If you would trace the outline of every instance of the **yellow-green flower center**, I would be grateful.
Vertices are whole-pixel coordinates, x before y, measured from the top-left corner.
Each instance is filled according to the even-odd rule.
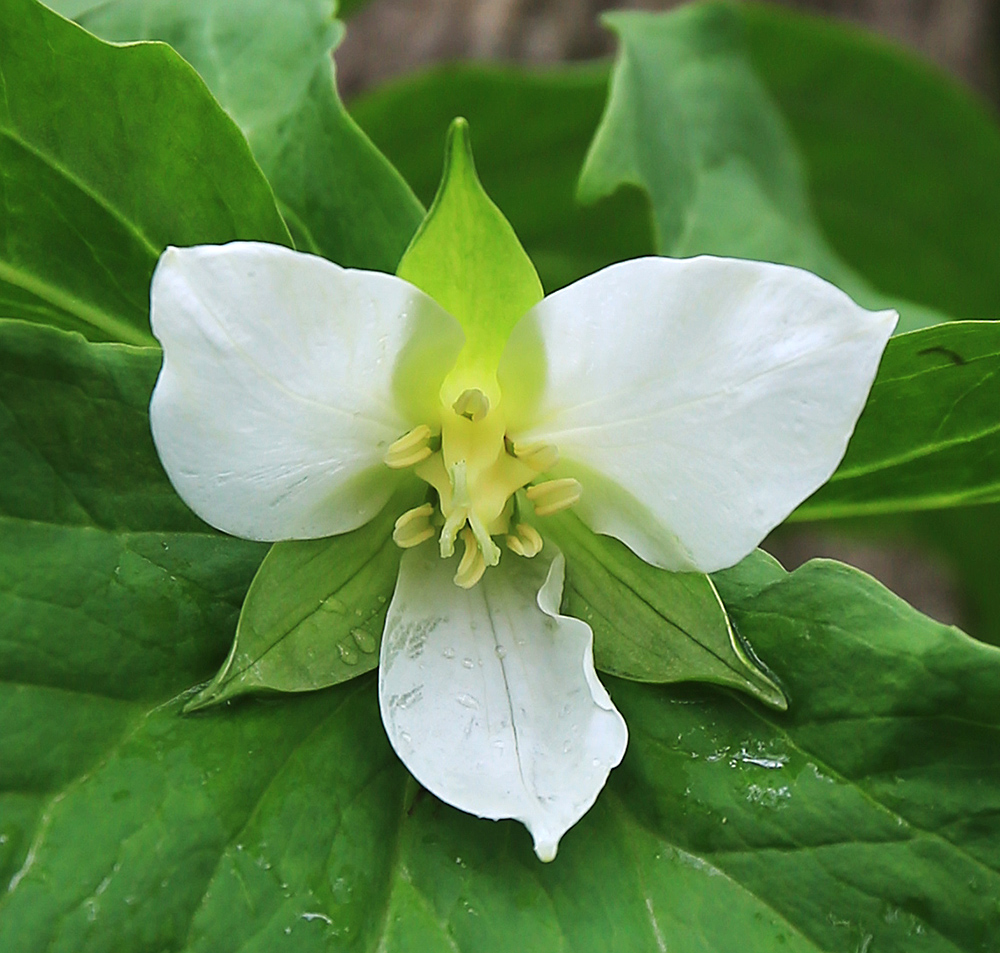
[[[559,454],[554,446],[545,444],[519,446],[508,440],[501,400],[493,406],[483,390],[468,387],[450,404],[442,399],[440,427],[418,426],[395,442],[384,457],[387,465],[396,469],[413,467],[416,475],[436,489],[438,506],[428,503],[404,513],[396,523],[393,539],[405,549],[430,539],[440,525],[439,544],[442,558],[452,557],[458,538],[466,546],[454,582],[467,589],[477,583],[488,566],[496,566],[502,553],[493,537],[504,536],[511,552],[530,558],[539,552],[543,543],[535,528],[517,519],[515,494],[557,463]],[[533,501],[536,515],[544,516],[574,504],[581,494],[580,484],[571,478],[538,483],[527,490],[527,498]]]

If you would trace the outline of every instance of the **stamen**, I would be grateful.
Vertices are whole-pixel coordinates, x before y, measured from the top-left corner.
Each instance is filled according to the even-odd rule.
[[[537,443],[527,445],[515,444],[513,448],[514,455],[523,462],[539,473],[545,472],[551,469],[558,463],[559,457],[557,448],[553,444]]]
[[[477,422],[485,418],[490,408],[489,400],[483,392],[475,387],[464,391],[456,400],[452,406],[455,413],[473,422]]]
[[[454,553],[454,547],[457,536],[467,520],[470,501],[469,496],[466,465],[463,459],[453,465],[449,474],[452,492],[451,507],[439,539],[441,558],[450,558]]]
[[[582,485],[572,477],[540,483],[527,488],[526,493],[527,498],[534,503],[535,516],[548,516],[574,505],[580,498],[582,494]]]
[[[393,533],[393,540],[401,548],[405,549],[413,547],[432,537],[435,531],[429,520],[435,510],[432,504],[427,503],[406,512],[396,520]]]
[[[426,425],[420,425],[391,444],[384,457],[385,464],[394,469],[400,469],[412,466],[424,460],[431,455],[432,451],[429,444],[432,433],[431,429]]]
[[[532,558],[540,552],[543,546],[542,538],[534,527],[526,523],[519,523],[515,529],[515,533],[506,537],[506,543],[509,549],[518,555],[527,558]]]
[[[499,563],[501,552],[492,539],[487,529],[474,511],[470,511],[468,517],[469,524],[478,544],[486,565],[495,566]]]
[[[473,532],[467,528],[460,533],[465,549],[457,571],[453,579],[456,584],[465,589],[469,589],[476,585],[482,577],[486,569],[486,563]]]

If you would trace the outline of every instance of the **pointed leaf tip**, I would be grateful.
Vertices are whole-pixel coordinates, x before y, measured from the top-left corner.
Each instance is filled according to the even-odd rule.
[[[442,179],[431,207],[398,266],[397,274],[428,294],[457,319],[466,335],[466,347],[457,364],[457,375],[465,375],[459,390],[469,385],[467,378],[472,377],[474,385],[489,392],[498,361],[513,326],[544,294],[534,267],[507,219],[486,193],[476,173],[468,121],[459,117],[452,121],[446,139]]]

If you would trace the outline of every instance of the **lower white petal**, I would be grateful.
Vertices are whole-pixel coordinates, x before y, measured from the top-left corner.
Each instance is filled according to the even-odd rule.
[[[752,550],[768,532],[831,476],[843,455],[897,318],[895,312],[867,312],[834,286],[805,271],[787,266],[706,256],[692,259],[644,258],[613,265],[546,298],[514,329],[499,372],[503,392],[530,398],[507,402],[510,433],[518,442],[555,444],[564,463],[552,476],[575,476],[584,488],[576,511],[593,530],[618,537],[647,561],[667,569],[713,571],[732,565]]]
[[[560,838],[591,807],[612,769],[623,757],[627,742],[626,726],[597,677],[593,666],[591,629],[585,622],[558,614],[564,571],[563,556],[550,547],[532,560],[507,553],[472,590],[460,590],[452,581],[456,560],[442,561],[435,546],[425,545],[404,553],[382,643],[378,685],[383,722],[395,750],[417,780],[437,797],[469,813],[494,819],[514,818],[524,823],[533,836],[536,852],[543,861],[554,858]]]
[[[386,448],[437,406],[437,391],[464,339],[456,321],[419,290],[392,275],[342,268],[324,259],[263,243],[234,243],[226,245],[167,249],[156,268],[151,289],[151,327],[164,348],[164,361],[150,407],[152,434],[165,469],[181,497],[207,522],[233,535],[264,540],[320,537],[348,531],[368,521],[386,503],[397,478],[382,462]]]

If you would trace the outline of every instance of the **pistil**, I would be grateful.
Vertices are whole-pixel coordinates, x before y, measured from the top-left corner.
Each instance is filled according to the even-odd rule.
[[[430,502],[404,513],[396,522],[393,538],[401,548],[413,547],[432,537],[440,526],[439,545],[442,558],[451,558],[460,539],[465,548],[453,581],[464,589],[473,587],[489,567],[498,564],[502,552],[493,537],[502,535],[509,551],[528,559],[540,553],[544,542],[536,529],[528,523],[514,518],[518,510],[514,494],[527,486],[526,497],[534,503],[535,516],[549,515],[575,503],[582,491],[579,482],[569,478],[528,485],[559,462],[558,450],[552,444],[514,444],[507,438],[500,400],[492,403],[483,390],[467,387],[451,403],[442,401],[439,444],[434,430],[428,425],[418,426],[393,443],[384,457],[387,465],[396,469],[408,467],[437,491],[439,514]]]

